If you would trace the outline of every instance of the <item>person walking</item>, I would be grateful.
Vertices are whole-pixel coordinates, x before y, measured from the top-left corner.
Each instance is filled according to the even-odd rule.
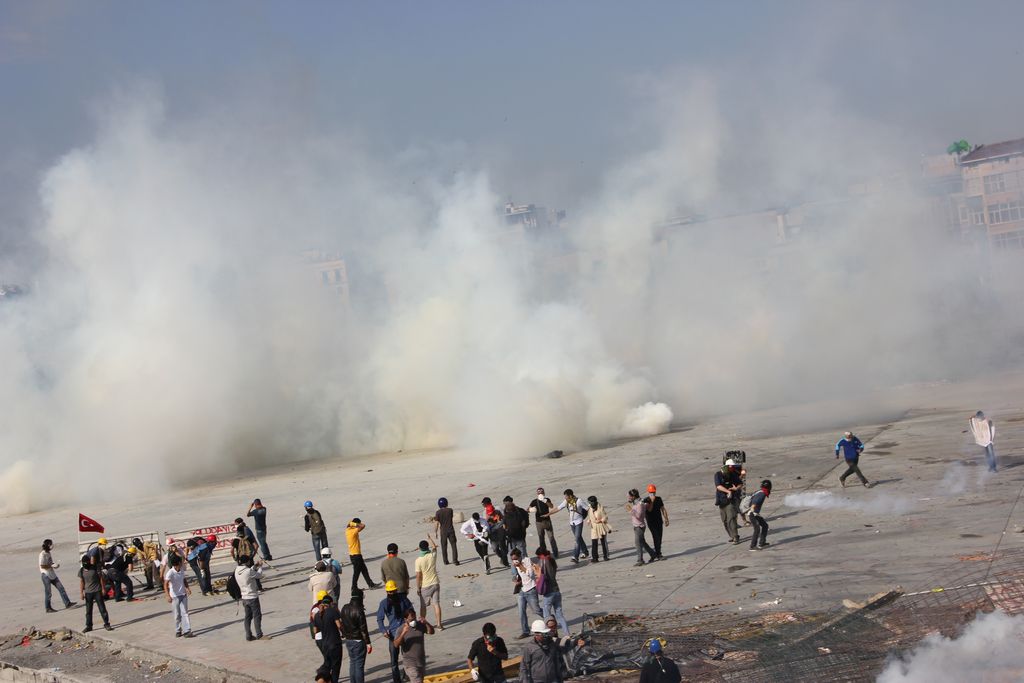
[[[545,620],[553,617],[561,629],[568,635],[569,628],[562,609],[562,598],[557,578],[557,562],[547,549],[538,548],[537,553],[539,572],[537,583],[537,591],[542,603],[542,612]]]
[[[405,560],[399,556],[399,549],[397,543],[389,543],[387,547],[387,556],[381,563],[381,575],[384,583],[394,582],[397,587],[397,591],[404,596],[408,594],[410,583],[410,576],[407,564]]]
[[[991,419],[987,419],[983,411],[979,410],[973,417],[969,418],[969,430],[975,441],[975,443],[983,449],[986,457],[989,472],[997,472],[997,461],[994,446],[995,432],[995,428]]]
[[[363,590],[357,587],[352,587],[350,602],[341,608],[341,632],[345,647],[349,656],[349,683],[365,683],[365,663],[367,655],[373,651],[368,630],[363,601],[364,597]]]
[[[591,526],[592,562],[599,562],[598,552],[600,543],[604,561],[609,561],[609,553],[607,536],[612,530],[605,510],[596,497],[592,495],[587,498],[589,510],[586,520]]]
[[[422,539],[419,544],[420,555],[415,562],[415,572],[417,583],[417,593],[419,597],[420,607],[419,615],[421,620],[426,619],[426,608],[433,604],[438,629],[443,631],[440,598],[440,584],[436,566],[437,554],[437,543],[428,535],[429,542]]]
[[[240,598],[244,612],[244,628],[247,641],[251,641],[270,638],[264,636],[262,628],[262,613],[259,595],[260,588],[259,583],[263,574],[263,567],[260,561],[255,562],[251,556],[241,555],[237,559],[238,564],[234,571],[234,576],[241,594]]]
[[[326,591],[329,595],[333,596],[337,585],[337,581],[333,572],[329,569],[327,563],[323,560],[319,560],[314,567],[314,573],[309,577],[307,585],[308,589],[314,596],[318,595],[321,591]]]
[[[526,544],[526,533],[530,522],[528,513],[520,507],[516,506],[511,496],[506,496],[503,501],[505,505],[504,510],[504,525],[509,552],[511,557],[511,551],[517,548],[520,552],[520,557],[526,557],[527,553]],[[513,568],[513,577],[516,573]]]
[[[500,511],[488,503],[485,507],[485,517],[491,549],[504,567],[509,567],[508,550],[508,541],[504,523],[504,517]],[[484,499],[488,501],[491,499]]]
[[[628,501],[625,508],[630,512],[634,535],[634,539],[637,556],[637,560],[634,566],[644,566],[643,554],[645,550],[648,554],[652,563],[658,559],[653,548],[646,543],[646,513],[649,508],[649,502],[641,498],[638,489],[631,489],[628,493]]]
[[[369,574],[368,569],[361,552],[361,541],[360,534],[366,527],[357,516],[349,522],[346,528],[346,538],[352,571],[352,588],[356,589],[358,585],[358,580],[361,575],[369,588],[373,589],[380,588],[382,584],[374,583]]]
[[[392,679],[392,683],[402,683],[402,673],[399,664],[399,650],[394,641],[404,621],[404,616],[413,606],[405,594],[399,592],[397,584],[393,580],[385,583],[386,597],[381,600],[377,612],[377,624],[379,632],[388,640]]]
[[[513,592],[516,596],[521,628],[520,639],[528,638],[530,634],[529,628],[530,624],[527,613],[528,606],[539,617],[543,617],[543,612],[539,603],[536,581],[539,569],[528,558],[524,558],[518,549],[513,549],[510,553],[510,557],[512,568],[516,575],[513,586]]]
[[[333,575],[335,580],[332,594],[335,600],[336,606],[340,601],[340,594],[342,565],[332,557],[332,552],[330,548],[325,547],[321,549],[321,554],[324,562],[328,569]]]
[[[519,683],[564,683],[561,651],[552,637],[543,618],[533,621],[531,629],[532,640],[523,647],[520,668]]]
[[[182,562],[180,556],[171,557],[171,563],[164,575],[164,589],[168,603],[172,604],[172,611],[175,621],[175,637],[193,638],[188,610],[188,597],[191,593],[186,576],[182,569]]]
[[[480,513],[474,511],[471,518],[461,525],[460,531],[466,539],[472,541],[475,549],[481,560],[484,561],[487,575],[489,575],[491,569],[489,555],[488,530],[485,522],[481,520]]]
[[[42,583],[44,587],[44,608],[47,613],[57,612],[51,605],[51,586],[56,588],[66,609],[77,604],[70,600],[61,581],[55,571],[60,565],[53,562],[52,554],[53,540],[45,539],[41,545],[41,550],[38,560],[38,564]]]
[[[304,530],[310,533],[315,557],[317,561],[322,560],[321,549],[329,546],[326,528],[323,518],[320,512],[315,509],[311,501],[305,501],[304,506],[305,513],[304,520]]]
[[[731,543],[736,544],[740,542],[737,519],[743,483],[738,466],[733,459],[728,459],[720,470],[714,474],[714,480],[716,492],[715,504],[719,508],[722,521]]]
[[[394,644],[401,651],[404,670],[410,683],[423,683],[426,668],[425,635],[431,635],[435,633],[435,628],[424,619],[418,618],[414,608],[408,608],[404,614],[403,624],[396,635]]]
[[[841,485],[845,487],[846,478],[855,473],[865,488],[870,486],[868,481],[859,469],[859,458],[864,449],[863,443],[854,435],[850,431],[846,431],[843,437],[836,443],[835,450],[835,457],[838,459],[841,450],[848,468],[839,478]]]
[[[452,559],[454,565],[459,566],[456,533],[454,527],[454,511],[449,507],[447,498],[442,497],[437,500],[438,507],[434,517],[434,531],[440,542],[443,562],[445,566],[449,564],[448,546],[451,545]]]
[[[639,683],[680,683],[682,679],[677,664],[665,656],[662,648],[661,641],[655,638],[650,642],[649,649],[652,656],[641,668]]]
[[[265,561],[272,561],[273,559],[267,541],[267,508],[262,504],[261,499],[257,498],[251,503],[247,513],[247,517],[252,517],[255,534],[259,547],[260,554]]]
[[[572,489],[566,489],[563,493],[564,499],[554,510],[548,513],[548,517],[562,510],[568,510],[570,529],[574,539],[573,557],[570,561],[577,564],[581,556],[585,558],[589,557],[589,552],[583,538],[582,532],[584,520],[588,512],[587,506],[575,496]]]
[[[645,512],[647,526],[651,533],[653,546],[657,559],[663,559],[661,548],[664,528],[669,525],[669,516],[662,498],[658,496],[656,486],[652,483],[647,486],[647,498],[648,508]]]
[[[765,479],[761,482],[760,489],[751,496],[751,507],[748,514],[748,517],[753,527],[753,532],[749,550],[754,551],[759,550],[769,545],[766,539],[769,528],[767,522],[761,514],[761,509],[771,492],[772,484],[770,480]]]
[[[475,679],[480,683],[506,683],[507,680],[504,673],[503,662],[509,658],[508,650],[504,639],[497,635],[494,623],[486,622],[482,628],[482,636],[472,643],[467,658],[468,669],[477,671]]]
[[[322,599],[323,608],[318,611],[313,618],[314,639],[318,641],[323,657],[323,661],[320,671],[325,670],[329,671],[331,683],[338,683],[340,678],[340,671],[342,663],[341,617],[332,596],[328,593]]]
[[[541,548],[547,549],[545,538],[547,536],[550,540],[550,546],[553,557],[558,558],[559,554],[556,540],[554,535],[552,522],[550,518],[550,514],[554,508],[554,504],[546,495],[543,487],[537,487],[537,498],[531,504],[528,511],[535,515],[535,522]]]
[[[93,607],[96,606],[103,621],[104,628],[109,631],[113,630],[105,604],[106,585],[102,573],[94,563],[90,555],[86,554],[82,558],[82,565],[78,573],[80,581],[80,597],[84,602],[86,613],[85,627],[82,632],[89,632],[93,630]]]

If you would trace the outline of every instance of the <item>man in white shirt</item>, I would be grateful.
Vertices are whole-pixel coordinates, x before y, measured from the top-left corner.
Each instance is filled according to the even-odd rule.
[[[574,537],[574,545],[573,556],[570,561],[574,564],[578,562],[581,555],[585,558],[589,558],[589,552],[582,536],[583,523],[588,511],[586,504],[575,496],[572,489],[566,489],[563,493],[564,499],[557,508],[547,514],[548,518],[564,509],[568,510],[570,527]]]
[[[262,614],[259,596],[259,581],[263,575],[263,565],[258,559],[254,565],[251,556],[240,556],[234,573],[235,579],[239,587],[241,595],[240,599],[244,610],[244,625],[247,641],[270,638],[264,636],[262,629]]]
[[[51,606],[51,585],[56,588],[66,608],[70,608],[76,604],[70,600],[55,570],[60,565],[53,562],[51,553],[53,541],[46,538],[42,544],[38,562],[42,582],[44,586],[44,603],[45,611],[49,613],[57,612]]]
[[[188,597],[191,593],[185,574],[182,570],[182,561],[179,555],[171,555],[170,564],[164,575],[164,589],[168,602],[172,604],[172,610],[175,620],[175,637],[194,638],[191,628],[188,611]]]
[[[524,559],[518,549],[513,549],[510,553],[511,564],[517,575],[514,591],[516,595],[521,625],[521,632],[518,639],[530,638],[530,625],[527,614],[528,605],[539,618],[543,618],[543,612],[540,606],[536,587],[537,568],[528,557]]]
[[[986,418],[983,412],[979,410],[975,415],[969,419],[969,430],[973,437],[977,445],[983,448],[986,456],[989,472],[996,472],[996,458],[994,447],[995,427],[991,420]]]

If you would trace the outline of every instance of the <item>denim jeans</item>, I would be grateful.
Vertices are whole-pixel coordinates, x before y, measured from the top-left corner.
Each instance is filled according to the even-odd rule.
[[[178,633],[186,633],[191,631],[191,628],[188,611],[188,599],[187,594],[179,597],[172,597],[172,611],[174,615],[175,623],[175,631]]]
[[[570,632],[562,610],[562,599],[560,591],[556,591],[542,596],[543,604],[543,615],[545,620],[549,619],[553,614],[557,622],[562,634],[568,636]]]
[[[400,663],[401,656],[399,648],[395,647],[393,638],[389,638],[388,641],[390,660],[390,665],[393,683],[402,683],[402,669]]]
[[[985,447],[985,453],[987,461],[989,471],[993,472],[997,471],[996,462],[996,456],[994,448],[994,444],[991,443]]]
[[[585,542],[583,539],[583,523],[574,525],[570,525],[574,538],[574,543],[573,558],[578,560],[580,555],[587,556],[588,554],[588,550]]]
[[[56,587],[64,603],[65,607],[69,607],[71,603],[59,578],[50,579],[47,575],[40,573],[41,579],[44,586],[44,609],[52,609],[51,604],[51,585]]]
[[[543,618],[544,614],[540,606],[536,589],[535,588],[528,591],[521,591],[516,595],[521,626],[521,634],[530,634],[530,626],[527,611],[527,605],[531,608],[537,616]]]
[[[105,606],[103,594],[99,592],[85,593],[86,629],[92,629],[93,625],[93,606],[96,605],[102,618],[104,624],[109,626],[109,616]]]
[[[260,602],[258,597],[253,599],[245,599],[241,600],[244,611],[244,626],[247,639],[254,636],[254,632],[256,638],[262,638],[263,634],[262,629],[262,615]],[[254,625],[254,629],[250,628]]]
[[[272,558],[266,538],[268,533],[264,530],[263,531],[257,530],[255,533],[260,549],[261,556],[266,560],[271,560]]]
[[[322,560],[321,551],[322,547],[329,547],[326,531],[320,534],[311,534],[312,544],[316,561]]]
[[[643,551],[647,551],[652,560],[655,556],[655,552],[648,544],[645,537],[646,527],[642,526],[638,527],[634,526],[634,538],[637,555],[637,563],[643,563]]]
[[[365,683],[365,678],[364,669],[367,652],[366,643],[361,640],[345,640],[345,645],[349,655],[349,679],[350,683]]]
[[[115,597],[116,600],[121,600],[125,598],[133,599],[134,595],[133,593],[134,589],[132,580],[125,571],[120,571],[112,569],[110,573],[114,585]]]
[[[769,527],[767,523],[762,516],[751,511],[749,517],[753,530],[750,547],[752,549],[765,544]]]

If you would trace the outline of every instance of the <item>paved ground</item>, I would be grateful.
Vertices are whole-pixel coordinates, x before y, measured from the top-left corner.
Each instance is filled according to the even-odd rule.
[[[148,529],[170,530],[228,520],[244,512],[253,497],[260,496],[270,510],[270,542],[276,559],[262,599],[269,642],[245,643],[237,607],[226,597],[192,599],[195,640],[175,640],[167,602],[152,598],[134,604],[110,603],[116,631],[102,636],[278,682],[310,678],[316,667],[315,649],[306,630],[307,607],[312,601],[304,586],[313,555],[301,526],[302,500],[312,499],[326,516],[333,547],[343,549],[343,522],[358,515],[367,523],[363,547],[375,575],[385,545],[392,540],[410,551],[427,530],[421,520],[432,513],[437,496],[446,495],[456,509],[472,512],[484,494],[499,498],[509,492],[524,504],[539,483],[551,494],[570,486],[583,495],[595,494],[613,511],[612,562],[594,565],[561,563],[565,611],[572,624],[588,612],[679,608],[726,603],[738,611],[835,607],[845,597],[863,598],[897,583],[912,586],[961,558],[1022,545],[1020,496],[1024,482],[1024,374],[1014,373],[968,383],[907,386],[851,398],[706,421],[662,436],[570,455],[559,460],[492,461],[483,455],[445,452],[395,454],[284,467],[228,482],[120,505],[89,505],[81,509],[116,533]],[[41,538],[53,537],[63,580],[72,585],[77,507],[0,520],[0,564],[5,590],[0,621],[11,626],[82,627],[82,609],[44,615],[35,564]],[[461,556],[472,561],[442,570],[446,630],[427,640],[430,671],[458,667],[483,621],[492,620],[507,638],[519,630],[508,573],[485,575],[468,542],[460,544]],[[773,547],[757,554],[728,544],[712,500],[711,478],[724,450],[735,447],[747,450],[749,479],[772,478],[776,489],[767,506]],[[634,569],[625,491],[657,483],[673,518],[665,539],[666,561]],[[868,445],[861,467],[877,487],[840,489],[832,447],[839,433],[850,426]],[[997,423],[1001,473],[987,476],[980,453],[962,433],[968,416],[981,406]],[[785,495],[804,491],[830,492],[835,508],[787,507]],[[387,679],[385,641],[375,635],[376,649],[367,662],[371,680]],[[561,546],[571,545],[564,518],[556,528]],[[368,604],[375,606],[382,592],[367,592]]]

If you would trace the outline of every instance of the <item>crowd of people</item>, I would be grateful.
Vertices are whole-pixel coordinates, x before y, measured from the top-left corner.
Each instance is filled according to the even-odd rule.
[[[559,683],[569,674],[571,657],[587,644],[584,638],[572,637],[563,609],[558,560],[567,555],[569,563],[610,561],[608,536],[614,531],[605,507],[594,494],[583,498],[567,487],[556,505],[541,486],[524,509],[508,494],[497,506],[486,496],[468,518],[452,509],[445,497],[438,499],[430,531],[418,544],[412,572],[396,541],[389,542],[379,566],[380,581],[375,583],[363,555],[361,535],[367,527],[358,516],[344,526],[351,578],[347,603],[341,606],[343,566],[331,550],[325,516],[306,500],[302,525],[310,537],[315,562],[307,584],[314,601],[309,613],[309,632],[323,660],[315,680],[338,682],[346,650],[349,681],[362,683],[366,658],[373,648],[364,601],[365,589],[385,589],[374,613],[378,633],[387,641],[392,683],[423,681],[426,667],[426,637],[444,629],[438,554],[442,565],[459,565],[459,534],[470,543],[489,576],[496,565],[508,572],[518,614],[522,647],[519,680],[524,683]],[[113,629],[105,600],[134,601],[134,590],[129,571],[142,567],[147,589],[161,589],[172,608],[175,636],[193,638],[188,603],[192,583],[205,595],[216,594],[210,562],[219,538],[198,536],[164,546],[140,539],[111,544],[103,537],[81,557],[80,595],[85,604],[85,632],[93,629],[93,609],[97,608],[107,630]],[[272,559],[267,541],[267,508],[256,498],[245,515],[254,520],[254,531],[242,517],[236,518],[230,553],[235,566],[227,581],[227,591],[244,606],[244,631],[247,642],[270,638],[263,633],[260,597],[265,568]],[[768,525],[762,513],[773,487],[767,478],[751,493],[746,492],[745,453],[733,451],[713,477],[715,499],[729,543],[740,544],[740,519],[751,526],[750,551],[768,548]],[[644,495],[630,488],[624,504],[633,530],[634,567],[663,560],[663,531],[670,524],[669,511],[655,484],[649,484]],[[502,683],[509,649],[490,621],[470,646],[466,662],[483,683]],[[39,558],[46,611],[51,612],[51,587],[58,591],[67,609],[74,606],[57,576],[50,539],[45,540]],[[642,681],[680,681],[678,669],[663,653],[660,641],[651,641]],[[851,474],[870,485],[858,467],[864,444],[848,431],[834,446],[837,459],[842,453],[848,467],[839,478],[843,487]],[[979,412],[968,425],[994,471],[994,425]],[[559,551],[553,519],[564,511],[572,546],[564,555]],[[533,524],[539,545],[530,554],[526,535]],[[190,582],[185,566],[191,567],[194,581]],[[589,528],[589,548],[584,538]]]

